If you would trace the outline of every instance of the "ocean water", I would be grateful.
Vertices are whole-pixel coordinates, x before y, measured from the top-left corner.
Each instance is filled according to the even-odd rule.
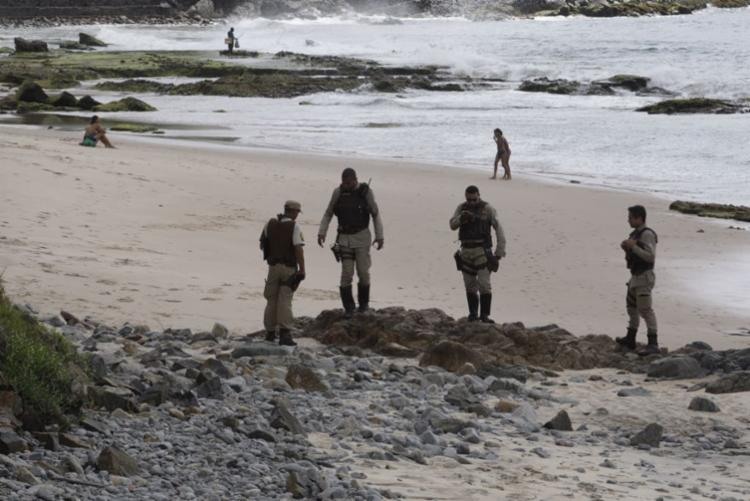
[[[709,9],[685,16],[599,19],[583,18],[554,18],[475,22],[459,18],[401,19],[399,24],[384,24],[382,18],[355,16],[314,20],[231,19],[243,49],[273,52],[281,50],[371,58],[387,65],[442,64],[458,75],[502,79],[490,88],[463,93],[414,91],[385,95],[364,87],[353,93],[326,93],[287,99],[163,96],[146,94],[142,98],[158,107],[158,114],[113,114],[117,117],[165,123],[202,124],[207,130],[167,131],[167,135],[231,137],[239,145],[415,160],[467,168],[491,168],[495,149],[491,130],[500,126],[511,144],[513,172],[654,193],[663,197],[750,205],[750,115],[649,115],[633,111],[638,107],[658,101],[659,97],[639,97],[627,92],[614,96],[563,96],[516,91],[523,79],[542,76],[590,81],[626,72],[651,77],[652,83],[682,95],[735,99],[750,98],[750,8],[729,10]],[[220,50],[228,25],[201,27],[107,25],[5,30],[0,31],[0,45],[12,45],[13,35],[47,39],[74,39],[84,30],[112,44],[107,50]],[[117,93],[93,92],[94,97],[115,98]]]

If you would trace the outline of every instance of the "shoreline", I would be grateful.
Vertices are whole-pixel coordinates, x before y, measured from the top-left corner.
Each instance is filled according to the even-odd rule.
[[[561,191],[567,183],[518,177],[511,183],[489,183],[487,172],[390,160],[353,158],[191,143],[174,145],[118,136],[116,150],[78,148],[76,134],[50,131],[0,126],[4,160],[3,184],[15,189],[3,197],[2,258],[7,290],[19,302],[66,310],[112,323],[136,318],[161,327],[210,326],[218,320],[237,333],[254,332],[261,324],[264,265],[254,251],[256,234],[287,198],[303,198],[302,229],[307,236],[308,278],[295,298],[295,316],[316,316],[321,310],[340,307],[337,294],[338,268],[328,249],[314,246],[317,224],[343,166],[353,165],[363,181],[373,177],[373,188],[385,219],[386,246],[383,252],[373,251],[373,307],[440,308],[455,317],[466,315],[461,279],[449,259],[455,238],[446,225],[467,184],[478,184],[484,198],[497,208],[508,239],[508,257],[492,280],[495,291],[493,317],[500,322],[521,321],[529,325],[556,323],[577,335],[596,333],[618,336],[625,330],[624,282],[628,279],[617,244],[629,232],[624,217],[627,205],[644,203],[663,242],[658,252],[655,308],[661,324],[661,345],[675,348],[700,339],[719,349],[745,347],[748,340],[730,334],[750,325],[741,307],[722,309],[708,301],[710,289],[700,297],[686,286],[701,271],[729,277],[750,240],[746,232],[727,230],[705,220],[670,212],[658,197],[581,185]]]

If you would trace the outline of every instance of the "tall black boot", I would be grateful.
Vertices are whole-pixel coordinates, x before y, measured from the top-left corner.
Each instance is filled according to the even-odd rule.
[[[646,356],[654,354],[660,354],[660,349],[658,343],[657,336],[656,332],[649,331],[647,334],[648,343],[649,344],[637,353],[641,356]]]
[[[350,285],[345,287],[340,287],[340,294],[344,311],[345,309],[344,317],[348,319],[352,318],[356,305],[353,296],[352,286]]]
[[[297,343],[293,339],[289,330],[287,329],[279,329],[279,345],[288,346],[297,346]]]
[[[358,284],[358,301],[359,305],[358,310],[361,313],[368,311],[369,307],[370,285]]]
[[[468,292],[467,290],[466,294],[468,305],[469,310],[469,314],[467,318],[469,322],[474,322],[478,320],[479,298],[478,294],[475,292]]]
[[[491,319],[489,317],[491,309],[492,293],[487,293],[485,294],[480,294],[480,321],[484,323],[496,323]]]
[[[635,342],[637,332],[637,328],[628,328],[627,333],[625,337],[619,337],[615,339],[617,343],[633,351],[636,347],[636,340]]]
[[[266,333],[265,340],[269,342],[274,342],[276,339],[276,332],[274,331],[267,331]]]

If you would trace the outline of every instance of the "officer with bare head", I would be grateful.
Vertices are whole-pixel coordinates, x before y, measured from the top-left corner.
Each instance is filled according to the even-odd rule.
[[[457,267],[462,272],[465,285],[469,312],[468,321],[481,321],[487,323],[495,323],[489,317],[491,308],[492,296],[490,273],[498,270],[499,260],[505,257],[505,237],[501,226],[497,218],[497,212],[491,205],[480,198],[479,188],[472,185],[465,189],[465,202],[459,205],[449,223],[452,230],[459,230],[460,249],[455,256]],[[494,227],[497,238],[497,245],[493,253],[491,231]]]
[[[369,309],[370,289],[370,270],[371,264],[370,247],[374,246],[379,250],[383,248],[384,243],[382,218],[371,188],[367,183],[359,183],[354,168],[345,168],[342,173],[340,186],[335,189],[320,224],[318,235],[318,244],[322,247],[325,241],[329,225],[334,215],[338,218],[337,234],[333,249],[336,259],[342,262],[342,270],[340,284],[340,295],[346,318],[351,318],[356,308],[352,287],[355,268],[358,277],[357,292],[359,311],[364,312]],[[374,243],[369,227],[372,218],[375,234]]]

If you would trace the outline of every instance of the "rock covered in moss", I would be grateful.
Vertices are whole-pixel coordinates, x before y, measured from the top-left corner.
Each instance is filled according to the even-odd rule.
[[[750,222],[750,207],[744,206],[738,206],[727,204],[703,203],[684,201],[679,200],[670,204],[669,209],[683,213],[697,215],[703,217],[711,217],[725,219],[734,219],[736,220]]]
[[[709,114],[728,114],[745,112],[750,111],[748,107],[725,100],[705,98],[687,98],[685,99],[672,99],[663,101],[650,105],[639,108],[635,111],[644,112],[651,114],[694,114],[698,113]]]
[[[46,42],[39,40],[27,40],[20,37],[14,38],[14,43],[16,52],[48,52],[48,47]]]
[[[65,91],[63,91],[59,96],[51,101],[51,104],[56,107],[77,107],[79,101],[73,95]]]
[[[105,47],[109,44],[107,44],[97,38],[85,33],[81,32],[79,35],[79,43],[84,46],[101,47]]]
[[[21,85],[16,94],[17,101],[20,101],[42,103],[47,103],[49,97],[38,83],[31,81],[26,81]]]
[[[127,97],[122,99],[104,104],[101,104],[94,107],[94,111],[103,112],[111,112],[130,111],[137,112],[156,111],[156,108],[134,97]]]
[[[90,96],[86,95],[78,100],[78,107],[85,110],[93,110],[95,107],[100,105],[101,103],[97,101]]]

